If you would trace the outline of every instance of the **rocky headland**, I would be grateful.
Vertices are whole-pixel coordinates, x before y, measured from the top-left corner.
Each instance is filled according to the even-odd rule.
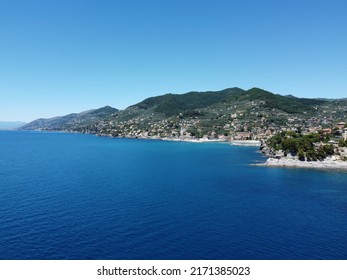
[[[266,141],[263,142],[260,149],[264,155],[268,158],[265,163],[256,164],[260,166],[279,167],[310,168],[327,169],[342,169],[347,170],[347,151],[346,142],[343,138],[338,141],[330,140],[332,138],[328,135],[319,133],[304,135],[291,132],[283,132]]]
[[[295,158],[285,157],[281,157],[283,158],[268,158],[266,162],[261,164],[256,164],[260,166],[276,167],[280,167],[301,168],[306,168],[327,169],[342,169],[347,171],[347,162],[343,161],[330,157],[322,161],[300,161],[299,159]]]

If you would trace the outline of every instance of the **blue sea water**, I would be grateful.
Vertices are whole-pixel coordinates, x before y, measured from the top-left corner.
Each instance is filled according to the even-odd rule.
[[[0,131],[0,259],[347,259],[347,172],[257,167],[249,164],[265,160],[255,147],[239,147],[216,143],[201,144],[144,140],[116,139],[87,135],[56,133]]]

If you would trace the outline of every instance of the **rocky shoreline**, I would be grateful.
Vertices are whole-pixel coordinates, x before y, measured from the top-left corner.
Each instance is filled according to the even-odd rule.
[[[347,147],[342,146],[337,143],[338,142],[326,143],[314,141],[310,142],[307,137],[305,140],[300,134],[296,134],[292,135],[282,135],[276,138],[274,143],[263,141],[260,150],[267,158],[267,159],[264,163],[253,164],[258,166],[275,167],[302,168],[339,170],[343,170],[347,171]],[[292,142],[293,146],[287,144]],[[287,151],[292,148],[291,152]],[[288,142],[284,145],[284,141]],[[324,134],[319,137],[324,137]]]
[[[328,169],[334,169],[347,170],[347,163],[346,161],[336,160],[330,157],[325,159],[324,161],[301,161],[297,159],[292,158],[288,158],[282,157],[284,158],[268,158],[266,162],[260,164],[256,164],[257,166],[278,167],[302,168]]]

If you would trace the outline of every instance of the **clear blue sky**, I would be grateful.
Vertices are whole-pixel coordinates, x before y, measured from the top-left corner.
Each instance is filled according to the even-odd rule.
[[[291,94],[301,97],[317,97],[334,98],[347,97],[347,1],[343,0],[224,0],[96,0],[92,1],[84,0],[0,0],[0,121],[16,120],[29,121],[41,117],[51,117],[108,105],[123,109],[148,97],[169,93],[182,93],[194,90],[218,90],[235,86],[247,89],[256,86],[281,94]]]

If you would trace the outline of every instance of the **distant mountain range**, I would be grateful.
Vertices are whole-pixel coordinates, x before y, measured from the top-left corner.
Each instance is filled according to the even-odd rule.
[[[304,129],[313,126],[329,127],[338,121],[347,119],[347,99],[318,99],[298,98],[292,95],[284,96],[257,88],[246,90],[235,87],[219,91],[197,92],[190,92],[183,94],[165,94],[160,96],[148,98],[123,110],[118,110],[109,106],[76,114],[70,114],[66,116],[47,119],[38,119],[20,128],[27,130],[43,130],[76,132],[123,137],[145,137],[174,138],[191,137],[195,138],[208,137],[231,137],[240,132],[249,132],[255,135],[260,135],[270,131],[274,132],[283,129]]]
[[[25,125],[26,124],[25,122],[11,121],[13,122],[4,121],[0,121],[0,130],[11,130],[19,128]]]
[[[74,129],[75,127],[87,125],[101,121],[105,118],[112,116],[112,114],[120,111],[109,106],[106,106],[98,109],[85,111],[80,113],[74,113],[64,116],[45,119],[41,118],[27,124],[20,129],[29,130],[65,130]]]

